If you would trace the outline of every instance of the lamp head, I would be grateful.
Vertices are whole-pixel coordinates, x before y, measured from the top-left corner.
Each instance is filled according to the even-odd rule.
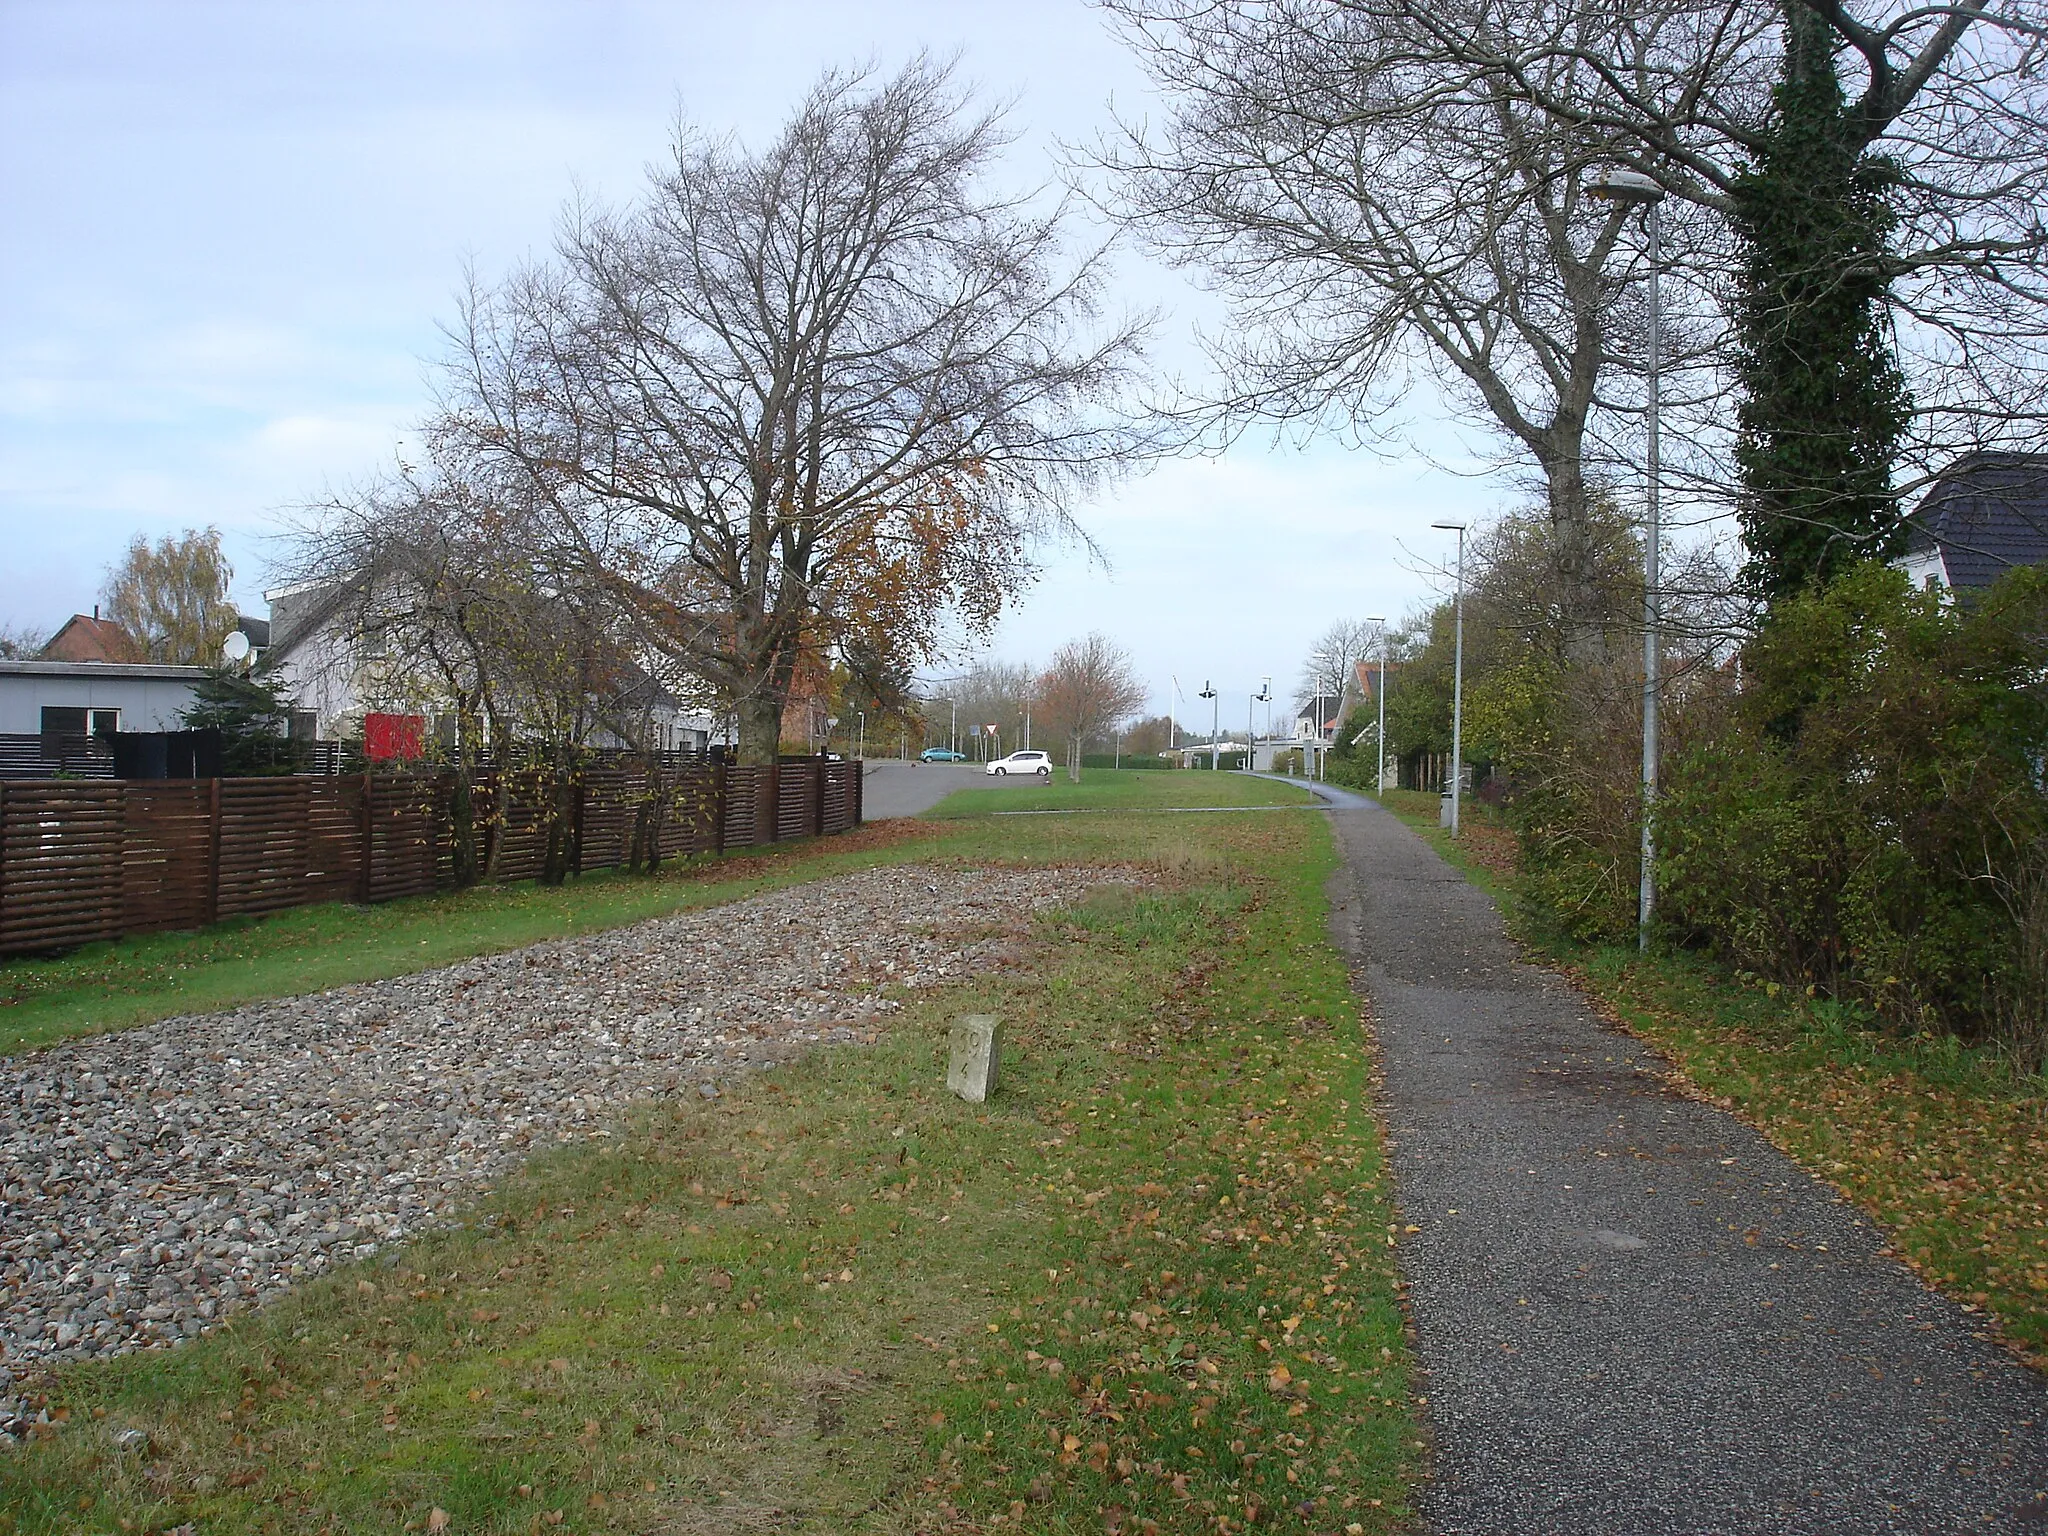
[[[1637,171],[1617,168],[1604,171],[1585,187],[1588,195],[1599,199],[1631,205],[1649,205],[1663,201],[1667,193],[1654,179]]]
[[[1463,533],[1468,527],[1467,523],[1448,521],[1438,521],[1429,525],[1435,529]]]

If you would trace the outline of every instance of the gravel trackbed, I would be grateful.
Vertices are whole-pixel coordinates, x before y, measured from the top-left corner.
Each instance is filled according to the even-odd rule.
[[[1032,914],[1072,900],[1079,883],[1071,870],[948,870],[911,866],[871,870],[624,928],[472,960],[436,971],[153,1024],[0,1061],[0,1379],[27,1362],[110,1354],[196,1335],[226,1313],[449,1216],[532,1149],[606,1131],[628,1105],[681,1092],[716,1094],[718,1080],[814,1042],[871,1038],[874,1021],[896,1006],[886,989],[947,983],[1015,960]]]

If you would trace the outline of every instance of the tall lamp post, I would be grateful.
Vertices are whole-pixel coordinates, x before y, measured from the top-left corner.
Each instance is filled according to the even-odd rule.
[[[1453,750],[1451,763],[1452,785],[1450,832],[1454,838],[1459,835],[1462,788],[1462,635],[1463,557],[1467,524],[1442,520],[1431,525],[1435,529],[1457,532],[1456,596],[1455,602]]]
[[[1647,318],[1646,439],[1646,525],[1644,545],[1641,838],[1638,918],[1639,949],[1647,950],[1655,900],[1654,812],[1658,793],[1661,508],[1660,503],[1660,285],[1661,255],[1659,207],[1666,193],[1652,178],[1626,169],[1606,172],[1588,190],[1594,196],[1643,209],[1649,271]]]
[[[1256,771],[1256,743],[1255,712],[1254,707],[1257,703],[1270,700],[1270,678],[1262,681],[1262,691],[1258,694],[1248,696],[1247,717],[1247,749],[1245,767],[1247,771]]]
[[[865,711],[857,711],[858,723],[858,744],[856,752],[856,759],[864,759],[865,751]]]
[[[1219,698],[1219,692],[1213,688],[1213,684],[1205,680],[1204,688],[1197,696],[1212,701],[1212,726],[1211,741],[1212,771],[1217,771],[1220,767],[1219,730],[1218,732],[1220,704],[1216,702]]]
[[[1369,616],[1367,621],[1379,626],[1380,659],[1377,695],[1378,717],[1376,737],[1376,748],[1378,759],[1377,792],[1380,798],[1384,799],[1386,758],[1385,727],[1385,707],[1387,642],[1384,616]]]
[[[1317,746],[1315,768],[1311,776],[1318,780],[1326,779],[1326,763],[1329,733],[1326,729],[1320,706],[1323,695],[1320,686],[1320,668],[1324,665],[1336,666],[1339,659],[1333,652],[1316,652],[1310,658],[1316,680],[1316,690],[1312,706],[1314,731]],[[1340,708],[1342,683],[1340,678],[1338,704]]]

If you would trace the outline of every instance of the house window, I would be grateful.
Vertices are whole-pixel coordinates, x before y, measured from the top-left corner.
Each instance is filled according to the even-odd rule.
[[[111,735],[119,730],[119,709],[96,709],[81,707],[66,707],[44,706],[41,710],[40,730],[43,735]]]

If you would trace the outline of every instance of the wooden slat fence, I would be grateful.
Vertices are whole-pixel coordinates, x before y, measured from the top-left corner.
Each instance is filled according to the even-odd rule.
[[[453,776],[447,772],[176,781],[0,780],[0,955],[56,950],[126,934],[200,927],[214,920],[333,900],[377,902],[446,889],[453,881]],[[562,811],[571,829],[571,868],[579,872],[847,831],[863,820],[860,762],[801,762],[746,768],[697,761],[676,765],[595,768],[579,776]],[[543,867],[549,822],[548,785],[537,773],[506,770],[479,779],[472,801],[485,869],[499,882],[534,878]]]

